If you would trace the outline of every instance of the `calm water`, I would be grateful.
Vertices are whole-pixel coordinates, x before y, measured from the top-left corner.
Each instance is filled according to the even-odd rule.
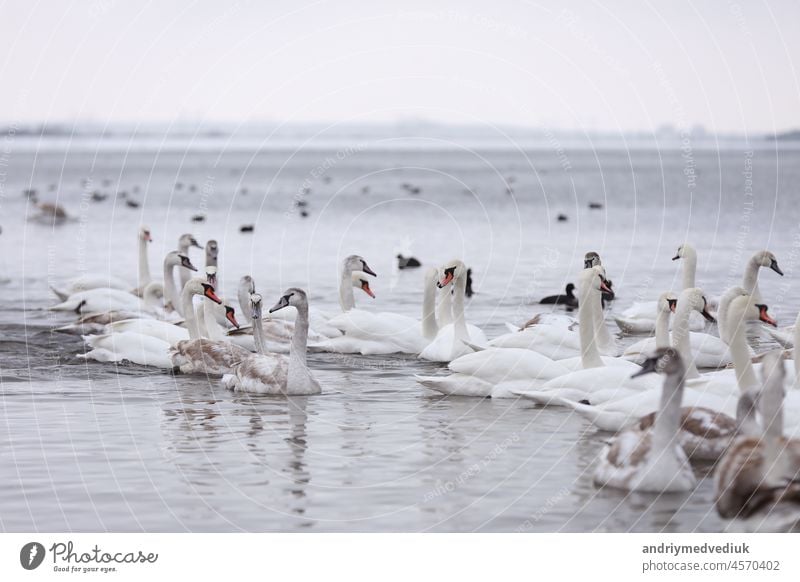
[[[656,497],[596,491],[591,484],[592,465],[608,434],[598,433],[580,417],[559,409],[538,409],[522,401],[443,398],[427,393],[412,380],[413,374],[439,368],[410,358],[369,358],[314,355],[310,360],[324,389],[323,396],[290,400],[233,395],[203,377],[175,377],[138,366],[86,363],[76,357],[83,349],[80,338],[50,331],[72,317],[42,310],[54,300],[47,288],[84,273],[105,272],[136,280],[136,231],[143,222],[152,228],[151,269],[159,277],[161,258],[185,231],[220,241],[223,286],[231,293],[241,274],[252,273],[266,302],[292,284],[308,287],[313,304],[334,311],[340,258],[354,252],[364,255],[380,277],[372,284],[378,298],[357,297],[360,306],[420,316],[422,272],[393,272],[393,255],[408,251],[430,266],[460,256],[475,270],[477,293],[468,305],[468,318],[492,336],[504,332],[504,321],[521,322],[538,310],[532,303],[574,279],[587,249],[601,252],[619,295],[613,311],[680,285],[679,266],[669,260],[682,240],[693,241],[700,254],[698,281],[713,296],[740,280],[743,264],[753,251],[770,247],[787,275],[761,272],[761,291],[781,324],[792,323],[799,307],[797,279],[800,237],[800,152],[793,150],[668,151],[461,150],[381,147],[261,151],[244,147],[105,148],[45,143],[46,149],[20,139],[11,149],[0,173],[0,262],[1,390],[0,406],[1,530],[246,531],[716,531],[724,526],[711,508],[712,486],[706,478],[691,495]],[[21,192],[35,187],[43,200],[61,202],[76,219],[56,227],[25,219],[34,211]],[[309,217],[300,218],[292,202],[306,199]],[[97,190],[110,196],[95,203],[86,194]],[[256,224],[252,235],[238,232],[242,224]],[[141,203],[137,209],[126,206],[122,194]],[[204,224],[189,221],[198,212],[208,215]],[[588,210],[590,200],[604,204],[601,210]],[[202,252],[193,250],[193,262],[202,264]]]

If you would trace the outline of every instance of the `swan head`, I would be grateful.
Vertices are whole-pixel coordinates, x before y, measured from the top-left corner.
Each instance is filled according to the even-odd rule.
[[[235,317],[235,310],[230,304],[224,303],[225,312],[225,316],[228,321],[237,329],[240,327]]]
[[[716,322],[715,318],[708,312],[707,301],[702,289],[695,287],[693,288],[686,289],[680,294],[679,303],[681,305],[687,304],[691,309],[698,311],[708,322]]]
[[[139,231],[139,237],[141,241],[147,242],[151,242],[153,241],[149,227],[142,226]]]
[[[602,264],[600,256],[597,252],[592,251],[585,253],[584,262],[584,268],[586,269],[601,265]]]
[[[192,295],[201,295],[206,297],[218,304],[222,304],[221,299],[216,295],[214,287],[199,277],[196,277],[189,280],[184,288],[185,293],[187,291]]]
[[[240,280],[239,287],[244,290],[249,294],[255,293],[255,284],[253,278],[249,275],[244,275]]]
[[[568,283],[566,286],[566,294],[570,296],[574,294],[575,289],[575,285],[572,283]]]
[[[344,259],[343,267],[345,272],[361,271],[377,278],[377,275],[367,264],[364,258],[359,255],[350,255]]]
[[[678,260],[684,258],[696,257],[696,252],[693,246],[688,243],[684,243],[678,247],[676,254],[672,259],[673,261]]]
[[[458,278],[466,277],[466,268],[464,264],[461,260],[456,259],[444,265],[441,269],[442,273],[442,277],[437,283],[437,285],[440,289],[445,287]]]
[[[771,251],[763,250],[754,254],[751,260],[755,261],[760,266],[769,268],[782,276],[784,275],[778,264],[776,257]]]
[[[669,291],[669,292],[662,293],[658,300],[658,308],[659,312],[669,312],[674,313],[677,305],[677,298],[673,292]]]
[[[375,299],[375,294],[371,289],[367,277],[367,273],[360,271],[355,271],[351,274],[352,286],[355,288],[359,288],[372,298]]]
[[[217,241],[212,239],[206,243],[206,256],[213,259],[218,259],[218,253],[219,249]]]
[[[216,289],[217,283],[217,266],[206,266],[205,269],[206,281],[210,284]]]
[[[737,328],[740,323],[744,321],[755,321],[757,320],[777,328],[777,321],[770,316],[767,305],[753,303],[753,299],[751,295],[739,296],[732,300],[729,307],[728,320],[728,325],[733,329]]]
[[[614,294],[607,285],[606,274],[604,267],[598,265],[584,270],[581,276],[584,283],[588,284],[588,287],[584,287],[595,291],[599,291]]]
[[[188,256],[182,254],[178,251],[172,251],[166,255],[165,260],[165,266],[170,267],[179,266],[188,269],[192,271],[198,271],[191,262]]]
[[[634,378],[651,373],[661,373],[667,375],[684,374],[684,365],[677,349],[669,347],[667,348],[659,348],[649,357],[644,362],[641,369],[633,374],[630,378]]]
[[[194,236],[188,233],[182,235],[179,239],[179,245],[178,245],[180,249],[187,249],[190,247],[202,248]]]
[[[262,315],[262,296],[257,293],[251,293],[250,296],[250,304],[252,312],[252,316],[253,320],[261,319]]]
[[[293,306],[297,308],[306,307],[308,304],[306,292],[298,288],[288,288],[278,301],[268,312],[272,313],[289,306]]]

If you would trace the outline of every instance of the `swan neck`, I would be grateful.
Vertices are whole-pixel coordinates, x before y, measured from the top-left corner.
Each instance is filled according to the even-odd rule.
[[[672,312],[668,310],[661,311],[660,309],[656,319],[655,330],[655,336],[656,348],[666,348],[670,346],[669,321]]]
[[[800,388],[800,357],[797,356],[800,355],[800,351],[796,351],[793,359],[794,363],[795,375],[795,386]],[[798,313],[798,316],[795,322],[794,335],[794,342],[795,350],[800,350],[800,313]]]
[[[204,299],[202,302],[202,323],[205,328],[204,334],[211,340],[222,340],[225,334],[223,329],[218,322],[214,313],[220,306],[210,301]]]
[[[183,316],[183,305],[179,298],[175,282],[173,265],[166,261],[165,260],[163,272],[165,304],[171,305],[174,310]]]
[[[449,287],[441,290],[437,307],[437,320],[440,328],[453,323],[452,291]]]
[[[138,269],[139,277],[138,285],[141,290],[151,283],[152,278],[151,277],[147,249],[148,241],[141,237],[139,237],[139,246]]]
[[[438,331],[435,309],[436,299],[435,270],[432,275],[428,274],[425,276],[424,283],[422,313],[422,325],[423,337],[429,340],[434,339]]]
[[[697,255],[694,251],[687,253],[687,256],[682,260],[684,261],[682,275],[683,273],[683,290],[695,287],[697,260]]]
[[[264,340],[263,326],[263,322],[261,318],[254,318],[253,323],[254,337],[256,349],[260,354],[265,355],[267,354],[267,352]]]
[[[465,311],[464,304],[465,298],[466,280],[466,276],[459,276],[454,282],[455,286],[452,303],[454,320],[454,342],[456,342],[454,349],[459,350],[461,347],[460,340],[470,340],[465,318]]]
[[[343,312],[347,312],[351,310],[355,307],[355,302],[351,277],[352,272],[344,267],[342,270],[339,289],[339,293],[340,305]]]
[[[686,378],[696,378],[700,376],[695,365],[691,347],[690,334],[690,317],[692,308],[687,300],[679,300],[674,322],[672,336],[673,347],[677,349],[681,357],[686,368]]]
[[[755,388],[759,385],[752,366],[749,352],[747,348],[745,329],[746,325],[742,317],[743,311],[738,312],[736,310],[729,312],[729,319],[727,327],[730,338],[730,343],[729,348],[731,353],[738,385],[741,392],[751,388]]]
[[[181,293],[181,302],[184,313],[182,314],[185,319],[186,326],[189,332],[190,339],[201,339],[201,334],[198,325],[197,317],[193,308],[192,301],[193,296],[188,287],[185,287]]]
[[[653,451],[663,451],[675,445],[677,435],[681,422],[681,405],[684,389],[684,369],[665,376],[661,397],[660,407],[653,427]]]
[[[582,283],[580,291],[579,308],[579,333],[581,348],[581,359],[583,368],[603,367],[604,365],[597,346],[594,326],[595,322],[594,310],[598,309],[601,297],[599,292],[591,288],[585,289],[586,285]]]
[[[297,314],[295,320],[295,326],[290,347],[289,357],[288,384],[291,385],[300,374],[308,375],[307,362],[307,343],[309,324],[309,312],[307,303],[296,306]]]
[[[758,286],[758,278],[760,266],[759,262],[757,261],[755,257],[751,257],[746,264],[744,273],[742,286],[747,294],[751,295],[757,299],[759,291]]]

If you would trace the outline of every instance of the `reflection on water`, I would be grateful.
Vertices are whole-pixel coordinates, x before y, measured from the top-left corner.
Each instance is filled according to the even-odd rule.
[[[5,480],[0,492],[1,530],[218,531],[718,531],[723,527],[712,508],[713,487],[706,477],[691,494],[654,497],[596,490],[591,484],[592,465],[608,436],[566,410],[542,409],[521,401],[445,398],[426,393],[413,380],[414,374],[435,372],[440,366],[407,357],[388,358],[312,355],[310,361],[325,392],[318,397],[282,399],[231,394],[203,377],[173,376],[139,366],[87,363],[77,358],[83,347],[79,337],[49,331],[72,317],[42,310],[53,301],[47,286],[85,272],[135,273],[135,235],[139,222],[148,222],[155,236],[150,265],[186,230],[219,240],[221,269],[229,296],[240,274],[253,273],[260,292],[268,297],[295,283],[308,287],[313,305],[335,313],[338,259],[354,251],[364,254],[379,276],[372,285],[378,298],[357,297],[362,306],[420,317],[422,272],[392,271],[398,245],[406,245],[427,265],[462,255],[475,270],[477,293],[468,305],[468,318],[492,337],[505,331],[504,322],[523,322],[536,310],[535,299],[558,291],[574,277],[586,249],[601,251],[620,297],[610,313],[679,285],[676,264],[669,260],[685,237],[701,249],[698,279],[714,296],[737,280],[747,253],[767,246],[776,253],[787,277],[762,272],[760,289],[782,324],[791,322],[800,306],[795,279],[798,256],[792,246],[800,210],[776,194],[800,184],[798,153],[757,152],[752,162],[765,196],[747,216],[748,230],[742,230],[741,152],[696,152],[698,190],[709,194],[690,196],[682,189],[680,153],[611,152],[571,154],[571,176],[545,151],[533,156],[543,172],[529,177],[516,152],[492,153],[492,167],[476,165],[471,153],[421,156],[415,153],[355,156],[336,168],[326,185],[314,185],[307,221],[283,214],[309,165],[301,162],[280,170],[268,197],[258,180],[251,183],[249,198],[237,195],[240,158],[193,153],[181,168],[181,182],[202,184],[212,166],[220,177],[204,224],[188,223],[200,202],[184,190],[165,197],[175,179],[175,157],[104,155],[95,171],[118,176],[121,184],[151,183],[152,193],[137,213],[102,202],[88,206],[82,221],[54,229],[25,222],[23,198],[4,201],[3,243],[21,252],[2,254],[2,274],[11,273],[0,297],[0,402],[0,462]],[[64,174],[63,204],[78,210],[85,159],[46,154],[10,169],[7,191]],[[265,180],[279,167],[269,160],[250,169]],[[397,194],[402,181],[421,185],[421,195]],[[517,175],[514,197],[506,193],[502,176]],[[588,211],[586,198],[605,200],[604,211]],[[253,235],[240,235],[239,223],[258,223]],[[554,223],[551,214],[564,211],[571,217],[567,223]],[[437,167],[437,173],[409,167]]]

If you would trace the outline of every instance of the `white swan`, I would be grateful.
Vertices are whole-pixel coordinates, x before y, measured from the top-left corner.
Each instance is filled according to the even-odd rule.
[[[182,234],[179,239],[178,244],[178,252],[182,255],[189,257],[189,249],[192,247],[199,248],[203,248],[192,234]],[[185,268],[181,268],[179,271],[179,277],[181,288],[182,290],[183,288],[191,277],[191,273]]]
[[[621,316],[614,318],[618,325],[624,332],[633,334],[644,333],[652,333],[655,323],[657,308],[656,302],[643,302],[635,304],[623,312]],[[758,286],[758,277],[760,268],[770,268],[780,275],[784,275],[773,253],[764,250],[754,253],[745,266],[742,285],[745,291],[758,299],[760,292]],[[691,245],[685,243],[679,247],[676,255],[672,260],[683,259],[683,289],[694,287],[696,275],[697,253]],[[706,327],[701,318],[694,315],[690,321],[690,330],[695,331],[700,331]]]
[[[484,344],[488,341],[482,331],[474,326],[468,326],[465,317],[465,311],[464,307],[467,276],[467,268],[461,260],[453,260],[442,267],[442,279],[436,284],[445,293],[449,293],[448,286],[452,285],[453,292],[452,305],[453,323],[441,327],[432,341],[425,346],[419,354],[419,358],[431,361],[447,362],[474,351],[464,342],[469,342],[477,344]]]
[[[340,302],[344,312],[328,320],[326,324],[339,330],[340,335],[315,344],[314,349],[339,353],[359,353],[363,355],[401,353],[418,354],[425,345],[421,322],[413,318],[387,312],[375,313],[355,308],[353,288],[360,288],[373,297],[375,297],[363,272],[352,271],[357,263],[345,261],[340,284]],[[363,266],[367,264],[359,257],[355,256],[348,259],[360,259]]]
[[[340,273],[339,292],[339,300],[342,313],[345,313],[355,308],[355,298],[353,290],[353,272],[365,273],[370,276],[377,277],[375,273],[369,266],[363,257],[359,255],[348,255],[343,261]],[[342,331],[328,322],[339,314],[327,313],[311,306],[309,310],[310,327],[313,333],[320,334],[326,337],[331,338],[342,336]],[[282,319],[292,324],[294,320],[290,312],[281,310],[270,315],[270,319]],[[246,307],[249,295],[244,297],[240,286],[240,297],[245,300]],[[349,353],[357,352],[357,350],[344,350]]]
[[[738,524],[744,531],[797,531],[800,526],[800,440],[785,438],[783,430],[783,407],[785,379],[785,370],[781,353],[776,351],[765,356],[763,367],[763,386],[757,401],[762,428],[737,438],[717,467],[715,474],[715,507],[722,518],[738,520]]]
[[[62,303],[67,301],[70,296],[78,293],[96,289],[109,288],[127,291],[131,290],[132,286],[128,281],[108,274],[87,274],[71,280],[65,290],[59,290],[51,286],[50,288]],[[136,290],[139,296],[150,281],[147,248],[148,243],[152,241],[150,230],[144,226],[139,229],[137,237],[139,257],[138,263],[139,275],[139,283]]]
[[[269,312],[274,312],[289,306],[296,307],[296,316],[289,358],[265,353],[263,349],[261,330],[261,296],[257,294],[252,295],[253,320],[256,340],[260,353],[250,355],[234,366],[231,374],[225,375],[222,380],[223,385],[235,391],[274,395],[304,395],[319,394],[322,388],[307,367],[307,336],[309,321],[308,299],[305,292],[297,287],[286,290],[278,302]]]
[[[488,347],[509,348],[521,348],[536,351],[549,358],[563,362],[575,371],[582,368],[583,344],[581,333],[581,324],[566,316],[556,316],[549,314],[536,316],[519,330],[504,334],[488,342]],[[598,273],[602,281],[602,292],[610,292],[605,283],[605,269],[601,266],[596,266],[589,269],[584,269],[580,275],[578,287],[579,297],[579,321],[584,321],[580,316],[582,306],[580,301],[585,299],[593,302],[583,311],[590,325],[585,326],[587,338],[603,356],[612,356],[606,363],[613,365],[612,361],[617,361],[616,343],[612,340],[604,339],[608,331],[603,318],[600,295],[587,295],[580,282],[585,279],[594,281]],[[599,303],[594,304],[595,297]]]
[[[657,386],[657,380],[649,378],[631,378],[631,373],[639,369],[637,365],[621,358],[602,358],[597,347],[592,310],[600,308],[601,292],[604,287],[604,272],[602,266],[584,270],[580,275],[579,328],[581,355],[579,359],[571,360],[558,360],[562,364],[568,366],[580,365],[580,369],[552,379],[539,388],[534,390],[520,386],[509,387],[512,393],[531,399],[540,404],[560,404],[558,398],[564,398],[575,401],[588,400],[592,405],[643,391],[649,387]]]
[[[655,326],[655,335],[654,337],[641,340],[630,346],[624,351],[622,357],[641,365],[656,349],[670,347],[670,342],[669,325],[670,317],[675,311],[677,303],[677,297],[671,292],[664,292],[659,298],[657,302],[657,316]]]
[[[654,332],[658,309],[658,302],[654,301],[636,302],[630,307],[614,318],[619,328],[624,332],[630,334],[639,334],[650,333]],[[682,276],[682,289],[695,287],[697,259],[697,253],[692,245],[686,243],[679,246],[676,255],[671,259],[674,261],[683,259]],[[692,319],[692,330],[702,330],[704,326],[702,320]]]
[[[685,288],[678,297],[672,336],[672,345],[680,352],[687,370],[687,378],[695,378],[699,376],[698,367],[709,368],[718,368],[728,364],[732,361],[729,348],[721,339],[709,334],[697,332],[690,332],[690,317],[694,311],[698,313],[709,322],[715,321],[708,311],[707,300],[701,288]]]
[[[549,380],[569,372],[569,368],[534,351],[517,348],[490,348],[464,355],[450,362],[448,368],[451,374],[444,376],[415,376],[415,380],[427,388],[448,395],[480,397],[512,397],[516,395],[510,391],[511,387],[518,387],[517,382],[522,382],[529,389],[542,385]]]
[[[222,303],[221,299],[215,295],[213,286],[198,278],[192,278],[182,290],[181,299],[190,339],[179,341],[170,348],[170,356],[173,366],[181,372],[186,374],[199,373],[210,375],[222,375],[230,372],[233,365],[251,353],[247,350],[235,345],[228,341],[202,338],[198,320],[195,315],[192,303],[193,295],[201,295],[217,303]]]
[[[129,311],[155,313],[154,309],[139,298],[127,291],[111,288],[96,288],[72,294],[63,302],[47,308],[51,311],[71,311],[78,314],[97,313],[112,311]]]
[[[657,351],[636,376],[658,371],[666,375],[663,386],[660,406],[654,424],[647,428],[634,427],[619,434],[602,451],[599,464],[594,474],[594,484],[600,487],[609,487],[632,491],[655,492],[676,492],[692,490],[696,484],[696,479],[685,452],[678,442],[678,433],[681,421],[681,404],[684,388],[684,368],[679,352],[671,348],[664,348]]]
[[[84,336],[85,343],[92,349],[82,357],[103,362],[129,361],[134,363],[162,368],[174,368],[174,363],[170,351],[173,341],[178,344],[185,343],[184,337],[192,337],[192,333],[199,334],[199,328],[192,309],[192,317],[186,319],[191,328],[187,330],[166,322],[149,319],[134,319],[110,324],[107,329],[108,333],[98,335]],[[219,301],[210,285],[203,283],[201,279],[191,279],[183,291],[191,305],[191,296],[203,295],[214,301]],[[174,335],[169,334],[170,329]]]
[[[176,286],[174,274],[174,269],[179,268],[183,271],[198,271],[192,264],[187,255],[183,254],[179,251],[172,251],[166,255],[163,264],[163,282],[165,309],[168,312],[175,311],[181,316],[186,316],[183,312],[183,305],[180,299],[179,291]]]

